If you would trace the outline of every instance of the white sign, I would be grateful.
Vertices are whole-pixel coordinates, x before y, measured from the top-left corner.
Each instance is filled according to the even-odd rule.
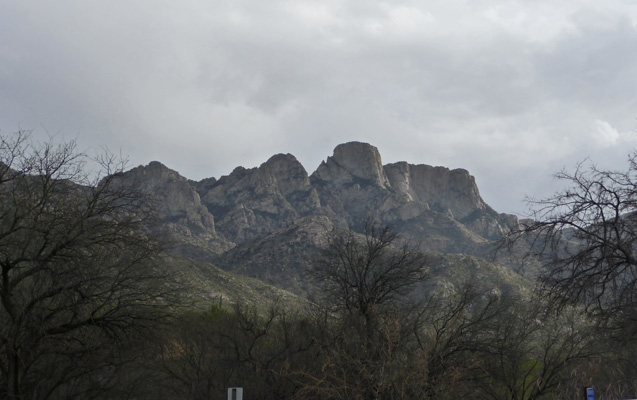
[[[227,400],[243,400],[243,388],[239,387],[234,387],[236,388],[228,388],[228,395]]]

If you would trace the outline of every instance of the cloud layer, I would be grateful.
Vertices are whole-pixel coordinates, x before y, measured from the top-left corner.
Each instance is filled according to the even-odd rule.
[[[544,196],[553,188],[549,175],[586,157],[613,168],[621,168],[636,142],[634,118],[637,110],[637,4],[618,0],[513,1],[479,0],[420,1],[320,0],[259,1],[253,0],[180,1],[152,0],[75,2],[70,0],[17,2],[0,0],[0,130],[34,129],[36,135],[55,134],[78,139],[84,147],[105,145],[129,155],[133,165],[157,159],[192,179],[228,174],[235,166],[255,167],[277,152],[293,153],[311,173],[337,144],[355,139],[377,145],[385,162],[401,161],[466,168],[474,175],[487,202],[501,212],[520,212],[524,195]]]

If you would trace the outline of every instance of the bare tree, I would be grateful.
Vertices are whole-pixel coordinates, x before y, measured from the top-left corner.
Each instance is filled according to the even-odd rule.
[[[629,157],[628,170],[623,172],[603,170],[589,163],[580,163],[573,173],[563,171],[555,176],[567,184],[567,188],[546,199],[530,200],[534,221],[507,236],[508,244],[523,239],[531,242],[532,254],[540,257],[546,268],[540,277],[543,291],[551,297],[556,305],[583,304],[590,315],[599,317],[615,326],[635,326],[637,322],[637,235],[637,153]]]
[[[414,285],[427,279],[424,254],[405,243],[401,243],[399,235],[389,226],[379,227],[372,222],[368,221],[364,235],[360,235],[351,230],[337,232],[329,238],[328,246],[310,268],[311,273],[323,291],[325,303],[338,310],[363,317],[370,329],[374,329],[373,322],[374,316],[382,306],[394,304],[411,291]]]
[[[482,366],[483,353],[492,339],[492,332],[498,321],[508,310],[508,302],[503,300],[501,295],[477,289],[472,283],[464,283],[456,293],[448,295],[433,294],[418,308],[411,325],[417,346],[413,352],[423,361],[414,365],[421,365],[423,378],[415,386],[421,391],[416,398],[453,398],[472,397],[469,393],[474,389],[476,378]]]
[[[321,303],[325,308],[326,325],[331,329],[319,339],[323,367],[310,377],[308,391],[302,391],[304,398],[355,398],[368,399],[387,398],[401,378],[399,371],[402,355],[400,350],[406,343],[405,336],[409,334],[406,303],[403,302],[416,284],[426,280],[428,275],[423,254],[406,243],[388,226],[379,227],[369,220],[363,236],[351,230],[333,232],[327,247],[309,269],[321,290]]]
[[[172,300],[173,288],[160,275],[158,245],[142,233],[144,221],[149,215],[143,195],[118,177],[123,167],[122,161],[107,154],[94,160],[77,151],[74,142],[60,144],[32,142],[27,132],[0,137],[0,397],[11,399],[33,399],[89,397],[100,393],[109,380],[106,373],[119,358],[114,353],[117,344],[166,315],[168,302]],[[88,162],[97,162],[98,171],[87,171]]]

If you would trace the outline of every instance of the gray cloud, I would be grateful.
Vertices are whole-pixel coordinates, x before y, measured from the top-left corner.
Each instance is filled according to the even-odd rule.
[[[543,196],[554,188],[550,174],[587,156],[619,168],[635,145],[637,6],[627,1],[521,1],[451,0],[447,2],[419,1],[256,0],[87,2],[35,0],[21,3],[0,0],[0,129],[6,133],[22,128],[35,130],[35,134],[58,133],[67,138],[77,137],[83,147],[107,145],[130,155],[132,165],[157,159],[193,179],[228,174],[237,164],[252,168],[278,152],[291,152],[312,172],[337,144],[350,140],[366,141],[378,146],[385,162],[403,161],[468,168],[475,176],[486,200],[499,211],[521,211],[524,194]]]

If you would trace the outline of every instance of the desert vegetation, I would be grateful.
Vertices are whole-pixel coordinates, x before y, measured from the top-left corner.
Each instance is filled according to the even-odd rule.
[[[559,176],[571,185],[550,199],[532,201],[534,220],[517,226],[499,240],[499,251],[522,257],[537,268],[526,289],[491,281],[458,280],[454,285],[435,285],[436,274],[431,267],[432,256],[390,225],[368,218],[351,227],[340,223],[322,234],[320,251],[307,253],[307,275],[311,288],[303,301],[290,301],[271,292],[259,299],[230,300],[224,295],[200,298],[175,262],[173,237],[157,234],[157,198],[147,185],[122,178],[125,163],[107,152],[92,158],[78,151],[74,143],[36,143],[23,131],[0,139],[0,399],[225,399],[227,387],[244,387],[244,399],[540,399],[583,398],[583,387],[595,387],[599,398],[621,398],[637,394],[635,274],[635,192],[636,156],[630,158],[628,172],[605,171],[580,165],[573,175],[563,171]]]

